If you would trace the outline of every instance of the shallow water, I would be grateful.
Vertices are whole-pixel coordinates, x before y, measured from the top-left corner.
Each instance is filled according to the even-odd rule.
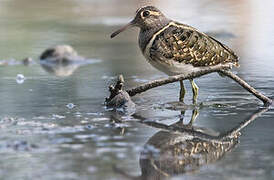
[[[148,141],[161,130],[143,122],[139,119],[171,125],[182,117],[181,110],[172,110],[178,99],[179,83],[171,84],[151,90],[133,98],[137,106],[135,115],[131,116],[117,114],[106,110],[103,104],[104,98],[108,96],[108,87],[120,73],[124,75],[127,87],[132,87],[144,82],[166,76],[153,68],[144,60],[137,46],[137,30],[129,30],[111,41],[108,35],[130,19],[137,8],[145,3],[138,1],[74,1],[0,0],[0,61],[11,62],[0,67],[0,96],[1,100],[0,117],[0,154],[0,179],[128,179],[125,174],[142,179],[153,179],[151,176],[142,175],[139,159]],[[163,10],[168,16],[196,27],[202,31],[207,32],[228,45],[240,56],[241,67],[233,71],[267,96],[274,97],[274,67],[273,58],[274,38],[272,34],[273,1],[262,4],[259,0],[247,1],[232,1],[222,2],[211,0],[181,1],[177,0],[169,2],[158,0],[149,2]],[[272,107],[244,129],[237,145],[221,158],[194,171],[185,173],[175,173],[168,178],[175,179],[274,179],[274,157],[273,128],[274,108]],[[201,127],[214,130],[214,132],[224,133],[235,127],[262,107],[262,103],[228,78],[222,78],[214,73],[195,80],[200,88],[199,101],[205,104],[199,111],[199,115],[194,123],[194,127]],[[92,63],[66,69],[61,72],[50,73],[41,67],[38,60],[40,54],[47,48],[58,44],[70,44],[82,55],[89,58]],[[32,57],[36,62],[26,67],[17,62],[26,57]],[[185,124],[191,120],[192,108],[188,108],[183,116]],[[189,83],[186,83],[188,91],[186,102],[190,105],[192,96]],[[21,84],[16,81],[17,74],[23,74],[25,78]],[[156,176],[154,179],[165,179],[165,176]],[[159,152],[152,148],[152,152]]]

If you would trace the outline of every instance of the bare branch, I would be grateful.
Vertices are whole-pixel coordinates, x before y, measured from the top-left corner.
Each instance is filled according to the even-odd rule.
[[[220,65],[222,66],[217,66],[191,73],[187,75],[181,75],[173,76],[166,78],[155,80],[152,81],[138,86],[134,88],[127,90],[128,94],[131,96],[141,93],[153,88],[167,84],[182,80],[196,78],[201,76],[207,74],[214,72],[218,72],[232,79],[242,86],[245,89],[251,93],[263,102],[265,106],[269,106],[272,104],[272,100],[256,90],[239,77],[228,70],[225,70],[230,68],[230,65]]]
[[[153,88],[160,86],[178,81],[192,78],[196,78],[209,73],[221,71],[219,70],[224,69],[229,69],[232,67],[229,65],[221,65],[219,66],[211,67],[207,69],[205,69],[185,75],[169,76],[171,77],[156,80],[140,85],[137,87],[127,90],[128,94],[131,96],[141,93]]]

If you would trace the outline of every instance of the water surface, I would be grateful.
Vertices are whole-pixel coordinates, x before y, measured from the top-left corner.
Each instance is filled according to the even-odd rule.
[[[127,179],[124,174],[145,179],[139,164],[140,155],[149,140],[162,130],[140,122],[140,117],[146,120],[170,125],[182,118],[181,110],[172,110],[172,106],[178,99],[179,83],[170,84],[152,90],[132,98],[137,105],[136,116],[122,116],[108,110],[103,106],[104,98],[108,96],[108,87],[117,75],[123,74],[128,88],[147,81],[167,76],[154,69],[146,62],[137,46],[137,30],[132,29],[111,40],[108,36],[120,26],[128,22],[134,14],[135,10],[146,2],[115,0],[108,1],[62,0],[58,1],[12,0],[0,0],[0,61],[17,62],[26,57],[32,57],[36,62],[27,66],[16,63],[0,66],[0,96],[1,100],[0,117],[1,136],[0,141],[0,174],[2,179]],[[261,92],[273,98],[274,87],[273,54],[274,43],[272,18],[273,1],[263,3],[257,0],[247,1],[221,1],[207,0],[181,1],[177,0],[167,3],[161,0],[148,1],[163,10],[169,17],[194,26],[202,31],[210,34],[231,47],[240,57],[241,68],[232,70]],[[172,175],[167,178],[174,179],[274,179],[274,158],[273,127],[274,109],[269,110],[244,129],[237,145],[217,161],[201,167],[197,171]],[[199,115],[192,126],[211,129],[215,132],[224,133],[248,118],[261,107],[262,103],[228,78],[222,78],[214,73],[195,80],[200,88],[199,101],[209,106],[198,109]],[[70,44],[82,55],[89,58],[95,62],[74,69],[69,77],[58,74],[50,73],[41,67],[38,60],[39,55],[47,48],[59,44]],[[191,120],[192,109],[185,110],[184,118],[185,124]],[[185,101],[190,105],[192,96],[189,83],[186,83],[188,92]],[[23,74],[26,79],[21,84],[16,81],[17,74]],[[123,119],[122,123],[113,123],[118,119]],[[122,170],[119,174],[114,167]]]

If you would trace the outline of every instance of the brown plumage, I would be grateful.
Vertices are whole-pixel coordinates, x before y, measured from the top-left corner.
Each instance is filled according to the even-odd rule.
[[[181,24],[169,19],[158,9],[152,6],[146,6],[137,10],[135,17],[130,23],[113,33],[110,38],[112,38],[128,28],[134,26],[140,27],[139,40],[139,47],[149,63],[159,70],[169,75],[187,74],[214,66],[225,64],[233,65],[239,67],[237,55],[228,47],[217,40],[205,34],[190,26],[183,24]],[[193,102],[195,105],[198,95],[198,86],[194,83],[193,79],[190,79],[193,92]],[[185,91],[183,83],[181,80],[180,102],[184,100]]]
[[[238,58],[234,52],[225,45],[221,43],[215,39],[207,35],[196,30],[196,29],[186,25],[173,22],[168,24],[166,29],[156,36],[150,48],[149,55],[153,61],[171,59],[179,63],[190,64],[196,67],[202,67],[218,65],[219,64],[232,63],[238,67]]]

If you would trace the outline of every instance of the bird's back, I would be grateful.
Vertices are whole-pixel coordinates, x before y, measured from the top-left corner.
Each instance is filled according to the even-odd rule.
[[[236,54],[229,48],[225,45],[213,38],[205,34],[200,32],[194,28],[190,26],[172,21],[153,35],[146,47],[144,54],[148,57],[150,61],[156,61],[164,63],[169,63],[168,61],[176,62],[182,64],[191,65],[194,67],[203,67],[214,66],[220,64],[232,63],[233,65],[238,66],[238,58]]]

